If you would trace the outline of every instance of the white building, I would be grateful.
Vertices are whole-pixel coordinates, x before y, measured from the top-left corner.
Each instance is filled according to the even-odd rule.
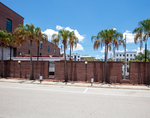
[[[80,56],[81,58],[81,55],[77,53],[71,53],[71,58],[75,60],[73,61],[81,61]],[[70,58],[70,54],[66,54],[66,57]]]
[[[90,58],[92,56],[86,55],[81,55],[77,53],[72,53],[71,56],[72,59],[74,59],[74,61],[83,61],[85,57],[86,58]],[[70,54],[66,54],[66,57],[70,58]]]
[[[127,61],[135,59],[136,54],[137,56],[137,51],[126,51],[126,59]],[[125,55],[124,52],[116,52],[114,57],[114,61],[120,61],[121,59],[125,59]]]

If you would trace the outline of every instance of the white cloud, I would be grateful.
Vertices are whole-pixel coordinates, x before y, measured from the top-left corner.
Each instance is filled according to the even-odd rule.
[[[139,52],[142,52],[146,49],[143,48],[142,47],[140,51],[140,47],[136,48],[138,49],[131,50],[133,51],[137,51],[137,55]]]
[[[132,34],[132,32],[128,30],[125,30],[127,31],[123,33],[123,39],[125,39],[125,34],[126,36],[126,43],[134,43],[134,38],[135,34]]]
[[[101,56],[100,55],[96,55],[95,58],[96,59],[104,59],[105,55]]]
[[[60,30],[64,28],[65,27],[62,27],[58,25],[56,27],[57,30]]]
[[[78,31],[76,30],[74,30],[69,27],[67,27],[65,28],[61,26],[57,25],[56,28],[58,30],[60,30],[64,28],[66,30],[73,31],[74,31],[76,36],[79,40],[79,42],[82,42],[84,40],[85,36],[84,35],[80,35]],[[51,29],[48,29],[43,32],[44,33],[48,36],[49,41],[50,40],[51,40],[53,34],[58,34],[58,31],[55,31]]]
[[[85,37],[85,36],[78,34],[80,33],[76,30],[71,29],[70,27],[66,27],[65,30],[74,31],[75,34],[79,41],[80,42],[82,42]]]
[[[116,30],[116,28],[111,28],[114,30]]]
[[[100,52],[103,53],[105,52],[105,45]],[[113,53],[113,52],[108,50],[108,53]]]
[[[49,29],[45,30],[44,32],[41,32],[47,35],[49,40],[51,40],[53,34],[58,34],[58,32],[51,29]]]
[[[75,46],[74,46],[72,51],[76,51],[81,50],[79,51],[84,51],[83,46],[81,44],[77,43],[77,47],[75,49]],[[70,50],[70,48],[67,49]]]

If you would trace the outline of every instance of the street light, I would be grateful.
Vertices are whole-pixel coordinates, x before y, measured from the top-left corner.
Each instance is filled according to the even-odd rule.
[[[85,62],[85,66],[87,69],[87,66],[88,62],[86,60]]]
[[[87,81],[87,66],[88,62],[86,61],[85,62],[86,73],[86,77],[85,81]]]
[[[19,59],[18,63],[20,66],[20,79],[21,77],[21,61]]]

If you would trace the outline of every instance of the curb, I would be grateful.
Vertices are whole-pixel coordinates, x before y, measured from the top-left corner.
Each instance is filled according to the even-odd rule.
[[[149,87],[145,88],[131,87],[127,87],[121,86],[121,87],[110,85],[106,86],[102,86],[100,83],[99,85],[101,85],[101,86],[91,86],[87,84],[88,85],[83,84],[85,85],[75,85],[71,84],[73,85],[69,84],[64,84],[66,83],[61,84],[57,83],[59,84],[55,83],[57,84],[53,83],[55,84],[49,83],[48,82],[46,83],[43,81],[42,83],[38,82],[40,83],[36,83],[39,81],[29,82],[31,81],[20,82],[24,80],[18,80],[20,81],[14,80],[13,81],[3,80],[5,79],[1,80],[0,78],[0,82],[11,83],[18,83],[23,84],[21,83],[28,84],[34,84],[43,85],[47,85],[62,86],[66,86],[81,87],[96,88],[101,88],[116,89],[121,89],[136,90],[148,90],[149,92],[150,88]]]

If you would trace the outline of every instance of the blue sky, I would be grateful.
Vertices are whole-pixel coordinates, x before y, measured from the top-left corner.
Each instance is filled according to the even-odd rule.
[[[62,28],[75,31],[80,41],[77,48],[72,53],[78,53],[82,55],[90,55],[99,58],[104,58],[104,47],[100,47],[97,51],[93,49],[93,42],[91,42],[91,36],[96,34],[102,30],[105,29],[115,28],[119,32],[130,35],[127,38],[127,51],[138,50],[139,53],[139,43],[134,45],[134,37],[129,34],[131,34],[135,27],[138,27],[138,22],[146,19],[150,17],[149,13],[150,9],[149,4],[150,6],[150,0],[94,0],[24,0],[1,0],[1,2],[19,14],[24,18],[24,24],[29,23],[27,24],[33,23],[36,27],[40,27],[44,33],[48,34],[50,40],[51,33],[57,33],[58,30]],[[119,51],[124,51],[123,47],[119,47]],[[148,49],[150,49],[150,41],[148,41]],[[69,49],[67,49],[67,53],[69,53]],[[110,58],[110,51],[108,55]],[[144,43],[143,46],[144,49]]]

